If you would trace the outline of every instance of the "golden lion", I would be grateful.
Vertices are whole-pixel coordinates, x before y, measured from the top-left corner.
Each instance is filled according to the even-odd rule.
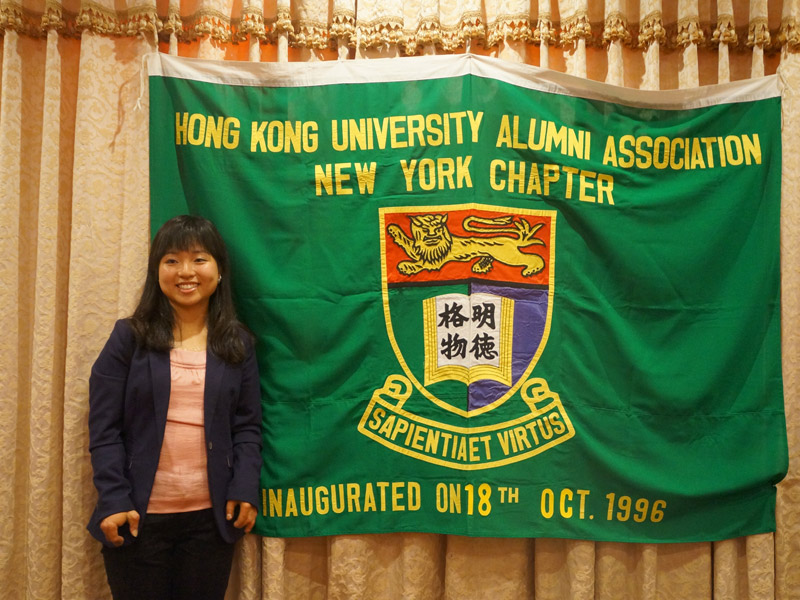
[[[401,247],[411,260],[398,262],[397,269],[403,275],[412,275],[424,270],[433,271],[441,269],[446,263],[453,261],[465,262],[478,259],[472,266],[472,272],[483,274],[491,271],[494,260],[510,266],[523,267],[522,276],[529,277],[541,271],[546,264],[539,255],[520,252],[521,248],[533,245],[545,245],[545,242],[535,237],[536,232],[545,224],[541,223],[533,226],[525,219],[507,216],[490,219],[471,216],[466,217],[462,224],[464,231],[498,234],[490,237],[468,237],[454,236],[446,226],[448,214],[409,215],[412,237],[407,236],[400,226],[392,224],[387,227],[387,231],[397,245]],[[472,223],[478,223],[484,227],[474,227]]]

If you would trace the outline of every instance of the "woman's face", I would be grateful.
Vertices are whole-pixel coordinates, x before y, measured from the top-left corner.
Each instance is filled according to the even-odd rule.
[[[168,299],[173,308],[177,311],[183,309],[196,309],[207,310],[210,297],[216,290],[220,275],[217,263],[213,256],[201,247],[194,247],[187,250],[177,250],[166,253],[161,259],[159,265],[158,277],[161,290]]]

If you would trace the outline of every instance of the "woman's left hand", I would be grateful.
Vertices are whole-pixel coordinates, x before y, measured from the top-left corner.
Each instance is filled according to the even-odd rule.
[[[246,533],[250,532],[254,526],[257,513],[256,507],[246,501],[228,500],[226,504],[226,520],[232,520],[237,506],[239,507],[239,513],[233,525],[238,528],[243,528]]]

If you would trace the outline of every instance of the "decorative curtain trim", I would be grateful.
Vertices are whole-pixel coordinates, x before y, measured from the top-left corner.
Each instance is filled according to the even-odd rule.
[[[290,34],[290,42],[293,46],[300,47],[318,49],[324,49],[330,47],[329,30],[326,24],[321,22],[305,20],[292,28],[294,32]]]
[[[605,19],[603,31],[603,40],[606,45],[616,41],[620,41],[624,44],[629,45],[631,41],[632,37],[628,27],[627,18],[621,13],[610,13]]]
[[[34,13],[13,0],[0,0],[0,36],[8,29],[29,37],[44,37],[51,29],[66,37],[78,37],[84,31],[113,36],[133,36],[157,32],[163,36],[175,35],[180,42],[192,42],[205,35],[224,43],[239,43],[255,37],[261,43],[276,43],[278,34],[286,34],[291,45],[302,48],[322,49],[344,45],[354,47],[357,41],[364,48],[377,48],[394,44],[405,54],[415,54],[428,44],[448,53],[464,47],[469,39],[490,48],[504,41],[520,41],[537,45],[570,46],[582,38],[588,47],[603,48],[615,41],[645,50],[656,41],[664,52],[694,44],[717,49],[722,42],[732,49],[762,48],[765,53],[800,51],[800,30],[794,17],[784,17],[778,30],[770,31],[766,18],[753,18],[748,25],[736,27],[732,14],[719,14],[716,23],[702,23],[695,17],[681,19],[677,24],[665,26],[661,12],[651,12],[638,23],[628,23],[624,14],[617,12],[609,14],[602,23],[591,23],[583,10],[561,23],[552,21],[549,14],[540,13],[534,25],[527,14],[503,14],[486,24],[480,11],[464,12],[457,26],[445,27],[434,17],[424,19],[413,29],[405,29],[403,16],[388,16],[368,22],[359,22],[354,10],[336,9],[329,23],[313,20],[293,20],[288,6],[279,6],[275,18],[265,19],[260,5],[247,5],[236,19],[212,9],[203,9],[192,15],[182,16],[171,7],[167,15],[159,16],[151,4],[116,12],[90,1],[82,3],[79,14],[67,12],[57,0],[47,0],[44,13]]]
[[[243,9],[241,20],[239,24],[237,38],[242,41],[249,37],[257,39],[262,42],[266,40],[269,32],[269,28],[265,24],[262,11],[255,7],[251,6]]]
[[[451,52],[465,46],[467,40],[474,40],[485,43],[486,30],[480,11],[463,12],[457,25],[450,27],[442,27],[440,22],[434,18],[426,18],[419,23],[416,30],[405,30],[402,46],[405,53],[411,55],[418,53],[423,47],[432,44],[446,52]]]
[[[49,0],[46,3],[45,13],[42,17],[41,23],[41,27],[44,32],[51,30],[54,30],[60,33],[66,33],[67,27],[67,23],[63,17],[63,10],[60,3]]]
[[[34,24],[34,16],[29,12],[24,10],[21,5],[10,2],[3,2],[0,6],[0,31],[13,30],[20,34],[37,37],[42,35],[41,26]]]
[[[778,46],[792,52],[796,52],[800,46],[800,32],[798,29],[796,18],[792,17],[787,17],[782,20],[780,30],[776,37],[776,41]]]
[[[587,41],[588,46],[592,38],[592,27],[588,19],[588,13],[585,11],[578,11],[576,14],[569,18],[563,23],[560,37],[561,43],[565,45],[572,45],[579,39],[583,39]]]
[[[641,20],[640,27],[640,31],[638,36],[639,46],[643,48],[648,48],[655,42],[664,47],[666,39],[666,31],[664,27],[661,13],[657,11],[649,14]]]
[[[183,28],[178,36],[181,41],[193,41],[204,36],[208,36],[212,39],[225,43],[235,41],[239,38],[235,34],[235,26],[231,18],[220,12],[210,9],[202,9],[193,15],[183,18]]]
[[[766,18],[760,17],[751,20],[746,41],[746,45],[749,47],[759,46],[765,49],[769,47],[771,39]]]
[[[406,42],[403,30],[403,16],[389,16],[381,19],[368,22],[359,22],[356,27],[356,36],[357,40],[351,40],[351,43],[359,42],[362,47],[369,48],[377,48],[393,44],[402,45]]]
[[[173,34],[179,35],[182,30],[182,22],[178,11],[170,9],[167,18],[161,21],[161,26],[160,33]]]
[[[295,32],[292,22],[291,13],[289,7],[285,6],[279,6],[277,12],[274,28],[274,34],[283,34],[285,33],[290,35]]]
[[[83,2],[78,16],[76,20],[76,28],[80,31],[87,30],[106,35],[134,37],[141,33],[156,33],[160,27],[160,22],[153,6],[149,5],[118,11],[111,11],[100,5],[90,2]]]
[[[703,43],[706,37],[700,24],[696,17],[687,17],[679,19],[677,26],[677,33],[676,42],[678,46],[685,47],[691,44],[699,45]]]
[[[443,29],[443,49],[447,51],[452,51],[462,46],[468,40],[474,40],[486,43],[486,29],[480,10],[462,13],[458,27],[455,29]]]
[[[717,20],[717,26],[712,33],[711,42],[712,44],[717,45],[721,43],[725,43],[729,46],[733,47],[738,44],[738,36],[735,29],[735,25],[733,15],[727,14],[719,14]]]
[[[83,2],[79,14],[65,11],[59,2],[47,1],[44,13],[35,13],[24,8],[18,2],[0,2],[0,35],[7,30],[13,30],[22,35],[38,38],[46,36],[48,31],[55,30],[65,37],[79,37],[82,31],[87,30],[104,35],[133,37],[143,33],[152,33],[161,29],[162,25],[153,6],[143,6],[130,8],[126,10],[113,11],[92,2]]]
[[[437,19],[429,17],[420,21],[416,30],[405,30],[404,35],[403,48],[406,54],[411,55],[417,54],[423,46],[432,44],[441,46],[442,33],[440,25]]]
[[[549,14],[540,14],[537,22],[537,26],[533,33],[533,42],[540,45],[540,44],[544,43],[549,46],[553,46],[557,44],[558,39]]]
[[[355,37],[355,12],[348,9],[336,8],[333,14],[329,34],[330,38],[338,40],[339,43],[345,45],[354,45]]]
[[[520,41],[529,41],[533,36],[530,26],[529,15],[525,13],[502,15],[498,16],[496,20],[487,25],[487,31],[484,44],[488,47],[492,47],[505,40]]]

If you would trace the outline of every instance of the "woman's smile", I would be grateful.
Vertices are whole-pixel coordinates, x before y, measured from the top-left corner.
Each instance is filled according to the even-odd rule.
[[[207,308],[209,299],[216,290],[220,277],[218,266],[214,257],[203,248],[193,248],[186,250],[177,250],[166,253],[162,258],[159,265],[159,280],[160,288],[175,309],[196,307]]]

